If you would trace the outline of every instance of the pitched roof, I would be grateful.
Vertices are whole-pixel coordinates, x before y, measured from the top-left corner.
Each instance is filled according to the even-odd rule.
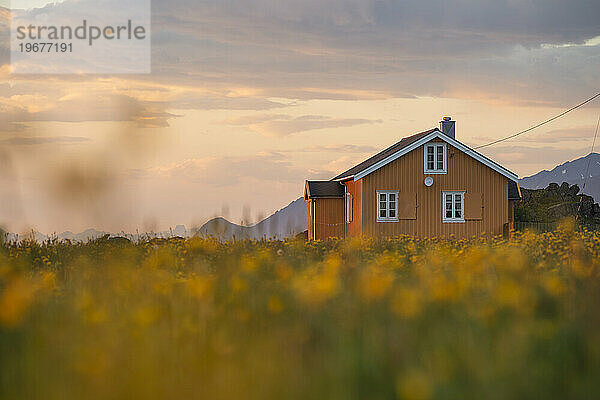
[[[438,129],[434,128],[402,139],[398,142],[357,165],[331,179],[334,180],[344,180],[345,178],[349,178],[381,161],[400,150],[410,145],[425,136],[437,130]]]
[[[343,198],[345,193],[344,185],[337,181],[306,181],[305,188],[305,199],[312,198]]]
[[[337,176],[332,179],[341,181],[351,179],[358,180],[417,148],[431,140],[437,138],[446,142],[466,154],[511,180],[518,181],[518,176],[495,162],[451,137],[444,134],[436,128],[431,130],[420,133],[401,140],[401,141],[379,153],[365,161]]]

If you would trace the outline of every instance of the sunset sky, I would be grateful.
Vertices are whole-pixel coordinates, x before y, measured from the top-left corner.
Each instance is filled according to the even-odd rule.
[[[301,196],[305,179],[328,179],[405,136],[437,126],[442,116],[451,115],[456,121],[457,139],[472,147],[532,126],[597,93],[600,85],[600,4],[597,0],[487,0],[442,1],[344,0],[161,0],[152,3],[152,74],[143,75],[15,75],[10,73],[10,4],[5,0],[0,2],[0,225],[16,233],[33,228],[45,233],[92,228],[114,231],[166,229],[180,223],[192,228],[219,214],[238,224],[242,218],[253,222]],[[484,154],[523,177],[588,154],[600,110],[600,99],[523,137],[481,150]],[[42,7],[69,7],[72,0],[60,2],[12,1],[12,8]]]

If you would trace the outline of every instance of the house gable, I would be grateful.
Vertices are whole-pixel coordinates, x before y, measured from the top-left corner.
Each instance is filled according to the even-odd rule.
[[[356,181],[368,175],[399,158],[435,139],[439,139],[443,141],[480,162],[490,168],[514,182],[518,182],[518,176],[500,165],[465,145],[435,129],[429,133],[426,134],[404,147],[361,170],[353,174],[353,179]]]
[[[420,147],[374,171],[360,180],[362,184],[362,234],[375,237],[392,237],[403,234],[419,237],[469,237],[483,233],[501,234],[503,225],[509,220],[508,188],[510,180],[452,145],[448,144],[448,174],[432,175],[433,181],[432,186],[427,186],[424,181],[427,175],[423,173],[424,146]],[[406,208],[398,211],[398,221],[393,223],[377,222],[377,191],[398,191],[398,201]],[[444,221],[443,206],[443,192],[460,192],[465,194],[463,209],[467,211],[464,222],[460,223]]]

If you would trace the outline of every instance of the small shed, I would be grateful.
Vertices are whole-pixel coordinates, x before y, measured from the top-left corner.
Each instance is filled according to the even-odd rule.
[[[338,181],[306,181],[305,183],[304,198],[308,203],[308,234],[309,240],[320,239],[332,237],[345,237],[344,207],[345,186]]]

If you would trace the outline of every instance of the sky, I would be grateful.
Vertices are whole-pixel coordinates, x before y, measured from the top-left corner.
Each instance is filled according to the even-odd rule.
[[[0,0],[0,6],[9,9],[13,8],[16,9],[25,9],[40,8],[50,4],[60,3],[62,0],[57,1],[39,0]]]
[[[456,119],[456,138],[473,147],[532,126],[597,93],[600,87],[600,3],[596,0],[463,0],[459,2],[410,0],[165,0],[152,2],[152,73],[136,75],[15,75],[10,73],[9,1],[0,1],[0,225],[16,233],[34,229],[47,233],[97,228],[110,231],[161,230],[180,224],[195,227],[215,216],[224,216],[234,222],[255,222],[302,196],[304,179],[328,179],[406,136],[438,126],[442,115]],[[523,177],[588,154],[600,108],[599,100],[520,138],[482,149],[482,153]],[[22,0],[18,7],[69,7],[74,0],[55,2]]]

